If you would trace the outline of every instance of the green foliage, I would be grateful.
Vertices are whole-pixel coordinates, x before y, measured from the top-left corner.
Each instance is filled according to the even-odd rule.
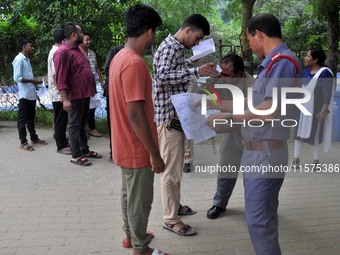
[[[185,19],[192,14],[199,13],[206,17],[211,25],[211,35],[216,36],[223,31],[223,25],[217,4],[219,0],[202,0],[188,1],[184,2],[180,0],[174,0],[170,1],[166,0],[145,0],[144,3],[149,5],[155,8],[160,14],[162,18],[163,22],[162,26],[158,29],[157,34],[156,43],[160,44],[159,43],[166,37],[170,34],[175,34],[182,24]]]
[[[324,48],[327,48],[327,24],[324,16],[317,15],[318,7],[309,0],[293,0],[285,1],[277,0],[269,1],[259,0],[255,3],[254,10],[254,14],[261,12],[267,12],[273,14],[278,18],[282,25],[283,38],[289,45],[292,49],[299,50],[304,50],[314,45],[318,45]]]
[[[52,127],[53,119],[53,114],[52,112],[39,107],[36,111],[35,123],[42,125],[51,125]]]
[[[15,48],[20,37],[29,37],[34,40],[36,47],[36,52],[34,57],[32,57],[32,65],[35,76],[42,76],[46,74],[47,70],[47,59],[48,53],[53,43],[53,33],[55,29],[62,28],[67,21],[74,21],[81,25],[83,31],[89,33],[93,42],[92,49],[96,52],[99,66],[103,66],[107,54],[112,47],[123,43],[125,36],[124,15],[128,7],[134,4],[136,0],[127,1],[117,0],[86,0],[82,1],[72,0],[18,0],[1,2],[0,7],[0,12],[2,19],[0,23],[2,33],[0,38],[3,43],[0,47],[0,54],[5,57],[1,63],[0,75],[3,83],[7,83],[12,74],[11,63],[17,53]],[[9,68],[3,68],[6,64]]]
[[[62,28],[67,21],[74,21],[80,24],[85,32],[89,33],[93,44],[91,48],[96,52],[99,66],[103,66],[107,54],[112,47],[123,43],[125,36],[124,14],[128,7],[134,4],[139,0],[14,0],[1,0],[0,5],[0,56],[0,85],[12,85],[12,68],[11,63],[17,53],[17,45],[20,38],[27,37],[33,40],[36,46],[36,52],[31,60],[35,76],[46,76],[47,69],[46,60],[53,41],[52,34],[55,29]],[[221,38],[224,45],[240,45],[242,6],[242,0],[194,0],[190,1],[172,0],[145,0],[140,2],[151,5],[158,10],[163,20],[163,24],[157,31],[156,45],[160,43],[169,33],[175,33],[186,17],[194,13],[200,13],[207,17],[211,25],[211,35],[216,41]],[[327,20],[325,14],[330,10],[339,8],[339,0],[273,0],[269,1],[257,0],[254,7],[254,14],[261,12],[268,12],[277,16],[282,24],[284,39],[292,49],[298,49],[302,50],[314,45],[318,45],[327,49]],[[230,51],[230,48],[224,48],[223,54]]]
[[[0,20],[0,39],[1,43],[0,50],[0,83],[7,85],[11,84],[12,76],[12,66],[11,64],[14,58],[18,53],[17,46],[20,38],[25,38],[23,37],[34,39],[31,35],[36,34],[37,28],[37,23],[30,19],[24,16],[20,16],[15,18],[15,20],[13,14],[9,14],[6,19]]]

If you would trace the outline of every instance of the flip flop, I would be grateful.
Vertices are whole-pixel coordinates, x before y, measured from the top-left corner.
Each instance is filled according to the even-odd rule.
[[[154,249],[151,255],[170,255],[170,254],[162,252],[163,251],[156,249],[158,248],[154,248]]]
[[[175,233],[182,236],[191,236],[196,234],[198,232],[190,226],[189,225],[185,225],[185,226],[178,230],[175,230],[174,227],[177,224],[171,224],[164,222],[162,225],[164,229],[166,229]]]
[[[92,165],[91,160],[90,162],[87,158],[83,158],[79,157],[80,158],[74,159],[73,158],[69,161],[72,163],[80,166],[88,166]]]
[[[196,214],[196,211],[195,211],[188,206],[186,205],[182,206],[181,204],[178,210],[178,215],[191,215]],[[186,209],[185,211],[181,211],[181,208],[185,208]]]
[[[122,241],[122,246],[125,248],[131,248],[133,247],[131,243],[132,242],[126,242],[125,239]],[[152,232],[148,231],[145,233],[150,236],[151,240],[152,239],[154,238],[154,234]]]

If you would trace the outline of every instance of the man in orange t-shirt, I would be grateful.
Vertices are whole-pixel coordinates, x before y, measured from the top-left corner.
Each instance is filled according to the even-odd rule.
[[[154,173],[164,172],[165,166],[159,152],[156,126],[154,122],[154,114],[152,98],[152,82],[149,69],[143,58],[144,53],[154,42],[156,29],[162,22],[158,13],[151,7],[139,4],[132,7],[127,11],[125,19],[127,30],[128,40],[124,48],[113,59],[110,66],[109,91],[112,149],[112,154],[114,162],[121,167],[122,175],[122,184],[121,199],[123,219],[124,223],[123,227],[126,237],[121,244],[126,248],[134,247],[134,254],[165,254],[156,249],[152,249],[148,246],[154,234],[146,232],[153,196]]]

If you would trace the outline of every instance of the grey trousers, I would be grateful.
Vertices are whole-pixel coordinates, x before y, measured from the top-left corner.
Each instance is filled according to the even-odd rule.
[[[229,133],[224,135],[222,142],[220,146],[220,155],[219,166],[232,166],[237,169],[237,172],[232,172],[218,173],[217,184],[217,189],[213,199],[213,205],[218,207],[225,208],[228,204],[229,200],[231,196],[237,180],[243,149],[242,139],[240,133]]]
[[[121,204],[123,220],[124,224],[123,229],[127,236],[131,236],[131,241],[133,248],[137,251],[142,252],[147,248],[151,241],[150,236],[146,234],[149,217],[153,200],[153,190],[154,174],[152,171],[151,167],[139,168],[140,169],[125,168],[121,167],[122,174],[121,177],[122,181],[121,196]]]

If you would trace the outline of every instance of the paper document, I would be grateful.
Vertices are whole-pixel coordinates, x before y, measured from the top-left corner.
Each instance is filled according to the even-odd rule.
[[[197,46],[192,47],[193,55],[190,59],[191,61],[195,61],[199,59],[215,52],[215,44],[213,38],[211,38],[200,42]]]
[[[184,93],[171,96],[172,103],[176,110],[179,119],[181,123],[182,127],[187,139],[193,139],[195,144],[202,142],[215,136],[216,132],[206,123],[206,119],[201,113],[200,107],[194,107],[194,105],[201,100],[201,95],[194,93]]]
[[[220,73],[222,72],[222,70],[220,66],[218,64],[215,69]]]

